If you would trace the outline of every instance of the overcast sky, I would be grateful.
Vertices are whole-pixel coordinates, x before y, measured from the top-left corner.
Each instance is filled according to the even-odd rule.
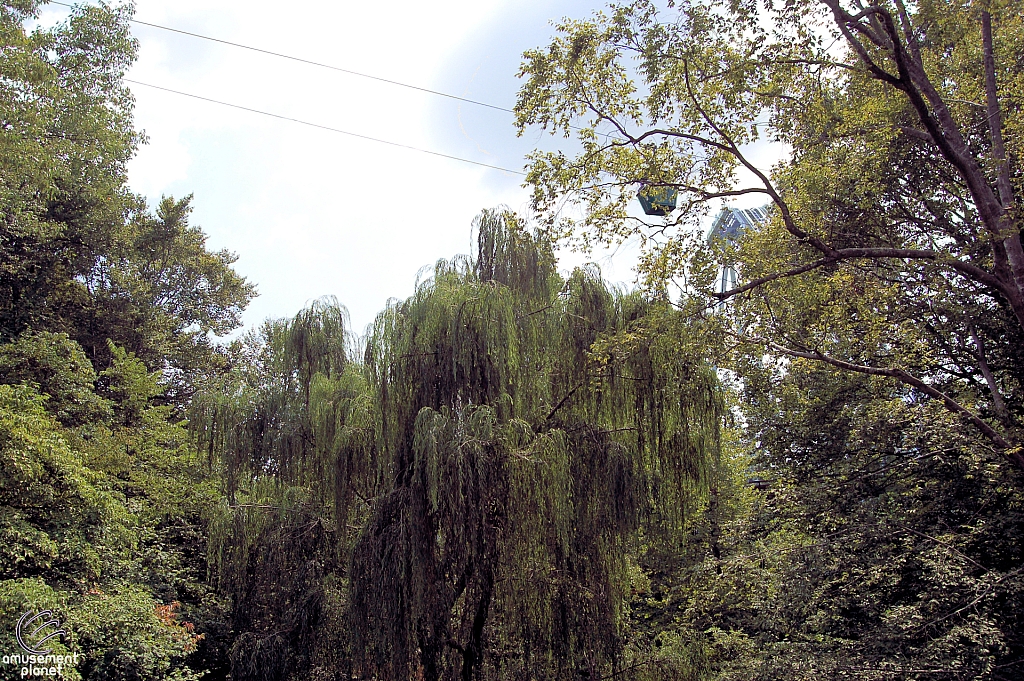
[[[528,198],[520,176],[378,144],[135,85],[136,124],[150,139],[129,166],[130,186],[154,203],[163,195],[194,195],[193,223],[202,226],[213,249],[228,248],[240,256],[235,269],[258,285],[260,295],[245,313],[247,327],[270,317],[291,316],[317,296],[334,295],[349,308],[355,330],[361,333],[390,298],[410,296],[420,268],[470,249],[471,220],[484,208],[502,205],[525,212]],[[515,77],[523,50],[545,45],[552,34],[551,19],[588,16],[601,2],[538,0],[532,2],[437,0],[432,2],[396,0],[387,3],[311,0],[284,11],[285,4],[263,0],[137,0],[137,19],[342,67],[511,108],[520,82]],[[525,154],[544,141],[538,132],[516,139],[512,115],[394,86],[136,24],[132,27],[141,51],[129,79],[521,171]],[[617,282],[633,281],[629,252],[600,262],[606,277]],[[67,9],[49,4],[41,17],[46,24],[66,15]],[[563,260],[565,267],[581,259],[572,255]]]

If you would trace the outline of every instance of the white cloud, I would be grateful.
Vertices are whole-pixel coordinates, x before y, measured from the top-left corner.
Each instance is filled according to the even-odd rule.
[[[481,208],[498,203],[520,203],[523,196],[517,182],[499,192],[481,185],[489,170],[306,127],[135,85],[137,123],[150,136],[150,143],[129,166],[133,187],[154,199],[163,194],[195,193],[195,220],[209,233],[211,246],[231,248],[241,256],[236,268],[260,286],[261,295],[245,315],[250,325],[268,316],[291,315],[314,296],[334,294],[350,307],[357,328],[369,323],[390,296],[407,296],[420,266],[467,249],[470,221]],[[310,2],[300,15],[282,16],[280,3],[139,0],[136,18],[430,88],[452,52],[473,31],[502,11],[502,3],[438,2],[400,2],[388,4]],[[435,96],[143,26],[135,26],[141,56],[128,78],[413,146],[438,149],[431,123]],[[513,136],[511,125],[499,134]]]
[[[131,187],[156,202],[161,196],[195,194],[193,220],[208,232],[210,246],[238,252],[237,270],[259,286],[260,294],[244,316],[249,327],[267,318],[292,315],[313,298],[332,293],[349,307],[357,331],[370,323],[389,298],[409,296],[421,267],[470,250],[470,225],[480,210],[503,204],[522,211],[529,197],[518,176],[341,135],[140,86],[132,86],[137,101],[136,122],[151,139],[129,166]],[[536,0],[532,3],[400,0],[386,4],[311,0],[289,14],[266,0],[137,0],[136,19],[511,107],[519,84],[515,77],[522,50],[548,43],[551,17],[588,15],[596,4],[591,0]],[[137,24],[132,28],[140,43],[140,58],[127,77],[131,79],[362,134],[520,170],[525,156],[535,145],[556,143],[532,133],[516,139],[511,115],[363,78]],[[607,279],[632,283],[636,249],[626,246],[612,258],[610,252],[594,253]],[[53,23],[68,11],[51,5],[45,9],[40,23]],[[563,268],[579,264],[588,258],[570,252],[561,258]]]

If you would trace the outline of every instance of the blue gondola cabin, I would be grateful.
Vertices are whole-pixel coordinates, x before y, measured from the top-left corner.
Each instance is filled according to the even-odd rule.
[[[656,186],[645,186],[639,191],[637,196],[646,215],[653,216],[666,216],[672,212],[676,207],[678,192],[674,187]]]

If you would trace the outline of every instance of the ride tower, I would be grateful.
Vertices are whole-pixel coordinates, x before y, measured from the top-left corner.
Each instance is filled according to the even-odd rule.
[[[746,230],[762,223],[768,218],[768,205],[758,208],[743,209],[728,207],[724,207],[714,221],[707,239],[709,245],[720,250],[722,256],[718,281],[716,285],[716,293],[722,294],[735,288],[738,283],[738,274],[735,263],[728,257],[728,247],[734,245]],[[718,306],[724,305],[724,299]]]

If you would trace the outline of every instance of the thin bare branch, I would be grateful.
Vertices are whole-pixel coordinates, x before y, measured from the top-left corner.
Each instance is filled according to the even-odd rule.
[[[1005,424],[1010,423],[1010,417],[1000,392],[998,384],[987,362],[986,351],[984,343],[973,324],[970,324],[970,331],[976,350],[975,355],[977,359],[979,368],[986,382],[992,397],[993,409],[999,419]]]
[[[1003,436],[977,415],[946,394],[900,368],[884,367],[875,367],[857,364],[829,356],[816,350],[797,350],[783,346],[772,341],[766,341],[769,347],[785,355],[823,362],[844,370],[870,375],[891,377],[917,389],[942,403],[950,411],[961,416],[979,431],[1007,458],[1020,469],[1024,471],[1024,457],[1019,448],[1015,448]]]
[[[833,254],[833,249],[822,241],[803,230],[798,226],[793,218],[788,205],[778,193],[769,178],[746,158],[730,135],[708,114],[693,90],[690,76],[688,62],[684,61],[684,80],[689,98],[706,123],[725,141],[725,146],[729,153],[763,183],[766,191],[780,211],[780,215],[787,230],[801,241],[808,243],[827,256]]]
[[[959,272],[968,278],[978,283],[1001,291],[1005,285],[986,271],[969,263],[958,260],[943,260],[943,255],[935,251],[914,249],[876,248],[849,248],[833,251],[832,255],[804,265],[794,267],[789,270],[760,277],[730,291],[714,294],[717,299],[724,300],[743,293],[775,280],[798,275],[827,265],[846,260],[863,259],[908,259],[937,261]]]

